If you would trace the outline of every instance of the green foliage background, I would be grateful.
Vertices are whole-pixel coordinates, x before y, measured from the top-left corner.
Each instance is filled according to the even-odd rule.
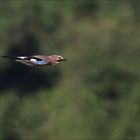
[[[140,37],[140,2],[134,0],[110,1],[104,0],[98,1],[76,0],[78,1],[70,0],[61,1],[45,0],[28,1],[16,0],[6,0],[0,2],[0,55],[19,55],[39,53],[48,55],[53,54],[60,54],[67,58],[69,61],[60,64],[53,67],[48,67],[41,69],[35,69],[26,67],[1,58],[0,63],[0,140],[36,140],[41,139],[45,140],[56,139],[82,139],[100,139],[115,140],[140,139],[140,101]]]

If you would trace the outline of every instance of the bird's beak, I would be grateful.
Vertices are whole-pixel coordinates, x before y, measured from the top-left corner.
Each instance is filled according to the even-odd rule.
[[[66,61],[68,60],[64,58],[63,60],[62,58],[62,61]]]
[[[64,58],[62,59],[56,60],[59,61],[66,61],[68,60]]]

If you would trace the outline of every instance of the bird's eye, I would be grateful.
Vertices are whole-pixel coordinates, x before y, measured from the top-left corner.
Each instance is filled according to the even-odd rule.
[[[60,60],[63,58],[59,57],[59,61]]]

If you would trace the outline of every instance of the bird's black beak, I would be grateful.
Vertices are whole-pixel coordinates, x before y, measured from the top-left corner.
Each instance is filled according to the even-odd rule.
[[[66,61],[68,60],[64,58],[63,60],[62,58],[62,61]]]
[[[66,61],[68,60],[64,58],[62,59],[56,60],[59,61]]]

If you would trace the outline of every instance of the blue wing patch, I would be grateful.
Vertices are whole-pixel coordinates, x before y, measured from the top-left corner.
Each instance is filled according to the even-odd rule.
[[[36,64],[41,65],[49,64],[49,62],[43,60],[39,60],[35,62]]]

